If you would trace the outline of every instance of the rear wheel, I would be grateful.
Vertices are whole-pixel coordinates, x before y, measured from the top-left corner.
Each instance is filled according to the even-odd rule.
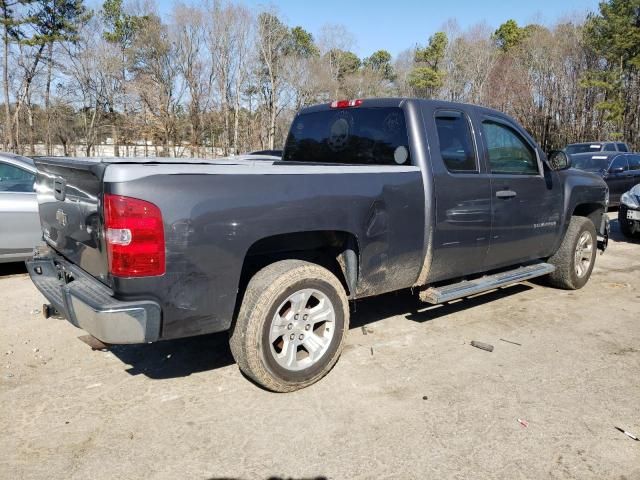
[[[330,271],[318,265],[298,260],[284,260],[272,264],[259,271],[249,282],[230,340],[231,351],[240,369],[257,383],[270,390],[280,392],[293,391],[310,385],[326,375],[337,361],[342,349],[349,322],[348,300],[342,284]]]
[[[573,290],[582,288],[588,281],[594,266],[597,248],[597,239],[595,227],[589,218],[573,216],[561,245],[557,252],[547,261],[557,268],[549,277],[549,283],[554,287]]]

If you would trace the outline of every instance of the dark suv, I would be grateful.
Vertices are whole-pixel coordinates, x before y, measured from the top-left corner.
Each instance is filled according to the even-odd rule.
[[[640,153],[601,152],[596,154],[586,153],[571,155],[571,163],[572,167],[598,174],[603,178],[609,187],[610,201],[610,205],[615,206],[619,204],[621,195],[632,188],[635,184],[640,183]]]

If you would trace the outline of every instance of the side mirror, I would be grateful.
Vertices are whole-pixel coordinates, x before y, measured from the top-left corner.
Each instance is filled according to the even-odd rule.
[[[567,169],[571,167],[571,162],[569,156],[564,151],[556,150],[549,153],[548,160],[549,164],[552,170],[557,171]]]
[[[612,167],[609,171],[609,173],[614,174],[616,174],[624,172],[624,167]]]

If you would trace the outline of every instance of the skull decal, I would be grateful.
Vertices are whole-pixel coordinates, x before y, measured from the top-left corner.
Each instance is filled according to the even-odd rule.
[[[329,147],[332,151],[337,152],[343,150],[347,145],[349,138],[349,134],[350,126],[348,121],[344,118],[339,118],[334,122],[333,122],[330,128],[330,134],[327,142]]]

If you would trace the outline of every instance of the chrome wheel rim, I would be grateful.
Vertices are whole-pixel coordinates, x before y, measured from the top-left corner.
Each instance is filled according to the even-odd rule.
[[[278,308],[271,321],[269,336],[270,352],[279,366],[291,371],[299,371],[310,367],[318,362],[327,352],[331,344],[335,329],[335,312],[333,304],[325,294],[316,289],[303,289],[291,294]]]
[[[580,278],[584,277],[587,273],[591,264],[593,251],[593,240],[591,235],[587,232],[583,232],[579,238],[576,246],[575,255],[575,269],[576,275]]]

